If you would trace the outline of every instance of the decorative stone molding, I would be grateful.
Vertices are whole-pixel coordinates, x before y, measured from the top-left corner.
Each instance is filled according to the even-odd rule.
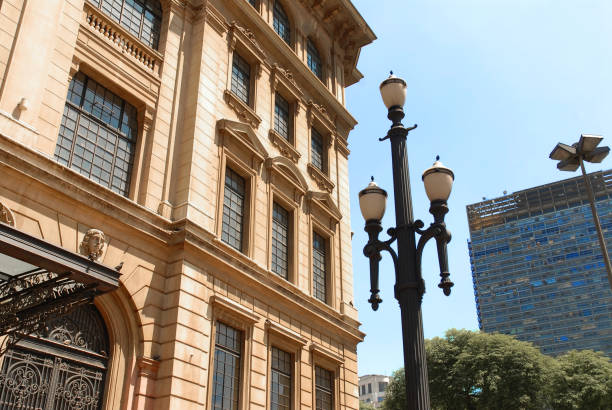
[[[206,22],[216,31],[221,35],[228,31],[228,25],[223,15],[214,7],[209,3],[206,6]]]
[[[137,358],[137,365],[139,369],[139,376],[143,376],[149,378],[155,378],[159,369],[159,364],[160,364],[159,360],[143,357]]]
[[[238,98],[229,90],[225,90],[224,95],[225,100],[230,107],[235,111],[239,119],[244,122],[256,129],[261,122],[261,118],[257,115],[253,109]]]
[[[269,132],[269,137],[274,146],[276,147],[283,156],[291,160],[295,163],[297,163],[301,155],[287,139],[280,135],[275,131],[272,128]]]
[[[283,157],[267,158],[265,164],[266,168],[270,171],[271,176],[279,175],[293,187],[295,191],[294,200],[298,202],[308,189],[307,181],[297,167],[287,159]],[[273,178],[270,182],[274,183]]]
[[[335,118],[332,117],[327,109],[323,106],[319,104],[315,103],[310,99],[307,104],[308,112],[307,118],[309,125],[312,125],[315,120],[316,120],[328,129],[328,131],[332,134],[336,131]]]
[[[217,122],[217,128],[223,138],[219,141],[221,145],[226,146],[225,138],[231,138],[244,148],[246,148],[253,156],[257,158],[260,163],[270,156],[261,142],[248,124],[247,124],[226,119],[222,119]]]
[[[280,86],[287,92],[292,95],[295,105],[295,113],[297,114],[299,111],[299,102],[303,96],[303,92],[302,91],[295,80],[291,71],[287,69],[281,67],[276,63],[272,65],[271,77],[270,77],[272,89],[275,90]]]
[[[320,210],[330,218],[336,224],[343,218],[341,213],[333,201],[331,196],[326,192],[307,191],[306,198],[311,208],[315,207]]]
[[[257,78],[261,73],[261,64],[267,64],[268,59],[263,49],[258,42],[254,34],[250,30],[239,25],[236,21],[232,21],[229,26],[228,40],[229,46],[232,51],[238,48],[242,51],[248,53],[248,56],[242,55],[249,60],[256,60],[257,64],[256,71]]]
[[[14,227],[15,225],[15,218],[10,208],[1,203],[0,204],[0,222],[7,224]]]
[[[117,48],[123,53],[128,55],[139,62],[147,69],[157,74],[160,66],[163,61],[163,56],[137,39],[105,15],[98,9],[87,2],[84,2],[84,20],[83,24],[98,35],[103,37]]]
[[[87,257],[92,261],[96,261],[102,256],[106,242],[105,234],[101,230],[95,229],[89,229],[85,235],[80,245],[79,249],[81,254]]]
[[[344,156],[348,158],[350,154],[350,150],[347,145],[345,141],[337,136],[334,138],[335,146],[336,150],[342,154]]]
[[[307,167],[308,172],[311,177],[317,184],[319,188],[329,193],[333,192],[335,186],[333,182],[322,172],[317,168],[308,162]]]
[[[273,333],[279,336],[289,340],[295,344],[303,347],[307,345],[308,340],[300,335],[296,332],[281,325],[271,321],[268,318],[265,322],[265,327],[268,332]]]
[[[318,344],[313,342],[310,346],[310,352],[314,354],[322,357],[328,361],[333,363],[338,366],[342,366],[344,362],[343,357],[328,349]]]
[[[229,314],[238,318],[248,324],[253,324],[259,321],[259,315],[251,311],[238,303],[220,295],[214,295],[210,297],[210,302],[214,308],[222,310]]]

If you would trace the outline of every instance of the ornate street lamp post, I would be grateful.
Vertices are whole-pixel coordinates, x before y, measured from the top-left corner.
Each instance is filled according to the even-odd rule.
[[[601,163],[605,157],[609,154],[610,148],[606,146],[597,147],[604,137],[593,135],[582,134],[579,141],[570,146],[559,142],[554,148],[549,157],[554,160],[558,160],[557,168],[562,171],[568,171],[575,172],[579,167],[581,168],[592,212],[594,222],[597,232],[610,286],[612,290],[612,267],[595,204],[594,196],[589,178],[586,173],[584,165],[584,161],[595,163]]]
[[[379,295],[379,264],[382,250],[390,253],[394,262],[396,282],[394,292],[400,306],[401,312],[407,404],[409,409],[430,409],[427,371],[421,311],[422,298],[425,288],[421,273],[421,258],[423,249],[428,239],[435,238],[437,245],[441,279],[438,285],[448,297],[453,285],[449,278],[447,250],[447,244],[451,238],[444,221],[445,214],[448,212],[447,201],[451,191],[454,178],[453,172],[441,164],[438,158],[431,168],[425,171],[422,177],[428,197],[431,201],[430,212],[434,217],[434,221],[426,230],[422,221],[413,219],[406,140],[408,133],[417,126],[405,128],[401,122],[404,116],[403,107],[406,95],[406,81],[392,75],[381,84],[380,89],[383,101],[388,109],[388,118],[393,122],[386,136],[380,140],[390,139],[391,146],[396,222],[396,226],[387,230],[390,239],[382,241],[377,238],[382,229],[381,220],[385,211],[387,193],[373,181],[359,193],[360,208],[366,222],[365,230],[370,237],[362,252],[370,261],[371,296],[369,300],[374,311],[382,301]],[[397,254],[390,245],[397,239]],[[415,233],[421,235],[417,244]]]

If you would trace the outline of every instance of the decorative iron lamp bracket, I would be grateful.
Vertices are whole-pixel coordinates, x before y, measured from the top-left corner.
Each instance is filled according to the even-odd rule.
[[[446,296],[450,295],[453,283],[449,278],[447,244],[452,240],[443,218],[448,211],[446,201],[436,201],[431,204],[430,211],[434,217],[434,221],[427,229],[423,230],[424,224],[421,220],[416,220],[414,223],[387,229],[388,239],[382,242],[378,237],[382,229],[380,221],[372,220],[366,222],[365,231],[369,234],[369,239],[363,250],[364,255],[370,260],[370,269],[371,295],[368,301],[372,305],[372,309],[376,311],[382,301],[379,292],[379,263],[382,258],[381,251],[387,251],[393,259],[396,276],[398,271],[398,257],[396,251],[390,246],[397,238],[397,231],[403,229],[408,229],[420,235],[416,251],[416,269],[418,282],[410,285],[417,288],[421,299],[425,291],[425,283],[422,276],[422,267],[421,263],[423,250],[426,244],[430,239],[435,238],[437,246],[441,280],[438,285]]]

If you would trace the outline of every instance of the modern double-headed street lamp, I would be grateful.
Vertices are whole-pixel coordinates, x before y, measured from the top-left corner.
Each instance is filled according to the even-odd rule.
[[[382,230],[381,221],[385,212],[387,193],[373,181],[359,193],[360,208],[365,221],[365,230],[370,237],[362,252],[370,261],[371,295],[369,301],[375,311],[382,301],[379,295],[379,263],[382,251],[388,251],[393,258],[396,282],[394,292],[400,306],[401,312],[407,408],[422,410],[430,408],[428,381],[421,310],[421,303],[425,288],[421,272],[421,259],[424,246],[429,239],[434,238],[437,244],[441,280],[438,285],[448,297],[454,284],[449,280],[447,246],[451,236],[443,220],[448,211],[447,200],[450,195],[454,178],[453,172],[441,164],[438,158],[431,168],[426,170],[422,177],[427,195],[431,202],[430,211],[435,221],[425,230],[423,221],[413,219],[406,140],[408,133],[417,126],[405,128],[401,121],[405,115],[403,108],[406,96],[406,81],[392,75],[381,83],[380,88],[383,101],[388,109],[388,119],[393,122],[387,134],[379,141],[390,139],[392,161],[396,226],[387,230],[390,239],[382,241],[377,237]],[[397,239],[397,253],[390,245]],[[420,236],[417,244],[416,233]]]
[[[598,147],[603,137],[594,135],[582,134],[578,142],[570,145],[559,143],[554,148],[549,157],[554,160],[558,160],[557,168],[562,171],[568,171],[575,172],[580,167],[582,171],[584,181],[586,188],[599,241],[607,273],[609,283],[612,290],[612,267],[606,245],[596,208],[594,196],[591,184],[584,167],[584,161],[595,163],[601,163],[605,157],[609,154],[610,148],[606,146]]]

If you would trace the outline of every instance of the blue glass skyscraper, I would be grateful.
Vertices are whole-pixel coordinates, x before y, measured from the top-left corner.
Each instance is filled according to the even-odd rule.
[[[520,191],[467,206],[470,237],[468,244],[480,330],[515,335],[518,339],[533,342],[545,353],[555,355],[573,349],[590,349],[602,351],[612,358],[612,296],[582,176]],[[595,196],[597,209],[608,248],[612,250],[612,170],[589,173]]]

